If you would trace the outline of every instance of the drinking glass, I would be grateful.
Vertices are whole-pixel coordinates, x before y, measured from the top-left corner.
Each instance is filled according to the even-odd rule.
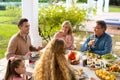
[[[25,59],[25,66],[28,67],[29,65],[29,59]]]
[[[90,41],[91,41],[95,42],[96,38],[94,34],[93,36],[90,36]],[[96,46],[93,45],[92,47],[94,48]]]

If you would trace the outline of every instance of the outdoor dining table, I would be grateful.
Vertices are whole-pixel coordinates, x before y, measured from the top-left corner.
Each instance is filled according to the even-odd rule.
[[[92,70],[87,67],[88,66],[83,66],[83,54],[85,53],[78,51],[74,51],[77,52],[78,55],[79,53],[80,57],[80,63],[76,65],[70,65],[74,68],[72,69],[79,70],[77,69],[82,68],[85,75],[86,74],[87,76],[88,77],[83,80],[90,80],[88,79],[92,77],[95,78],[97,80],[101,80],[96,76],[95,71],[96,70]]]
[[[74,69],[76,70],[80,68],[83,68],[84,73],[87,75],[88,79],[87,77],[85,80],[90,80],[88,78],[93,77],[97,80],[101,80],[95,75],[95,71],[91,70],[87,67],[83,67],[82,64],[82,60],[80,59],[80,63],[77,65],[71,65],[73,68]],[[35,71],[34,70],[33,66],[29,64],[28,66],[28,61],[26,61],[27,69],[26,67],[27,71],[31,72]],[[81,58],[81,53],[82,55],[83,53],[79,51],[77,51],[78,55],[79,53]]]
[[[92,70],[87,66],[83,66],[83,59],[82,61],[83,57],[83,54],[85,53],[78,51],[74,51],[77,52],[78,55],[79,53],[80,57],[80,63],[76,65],[71,65],[74,71],[75,70],[79,70],[77,69],[82,68],[85,75],[86,74],[87,76],[88,77],[83,80],[88,80],[92,77],[96,80],[102,80],[96,76],[95,71],[96,70]],[[26,70],[27,68],[27,71],[32,72],[34,71],[34,67],[32,66],[27,66]],[[120,79],[116,79],[116,80],[120,80]],[[43,52],[43,51],[42,50],[42,52]],[[68,51],[67,50],[67,52],[68,52]],[[79,77],[79,76],[78,75],[78,77]],[[81,80],[82,80],[82,79],[81,78]]]

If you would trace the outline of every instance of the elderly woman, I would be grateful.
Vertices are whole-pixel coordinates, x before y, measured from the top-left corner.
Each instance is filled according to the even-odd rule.
[[[36,63],[34,71],[34,80],[77,80],[73,70],[68,62],[65,57],[65,53],[66,49],[64,48],[65,46],[64,41],[60,39],[54,39],[48,43],[46,47],[44,52],[43,53],[41,57]]]
[[[63,40],[65,42],[66,46],[67,49],[71,50],[75,49],[74,44],[73,46],[74,42],[74,38],[72,34],[72,27],[70,22],[69,21],[65,21],[62,23],[62,27],[61,30],[57,32],[54,36],[54,38],[58,39],[59,38]]]

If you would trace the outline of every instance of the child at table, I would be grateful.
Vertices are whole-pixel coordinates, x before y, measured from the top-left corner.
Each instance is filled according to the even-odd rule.
[[[34,80],[76,80],[76,78],[72,69],[71,68],[70,64],[68,62],[65,57],[65,51],[66,47],[63,40],[59,39],[54,39],[49,43],[48,44],[45,49],[45,50],[40,58],[37,62],[35,66],[34,73]]]
[[[23,60],[21,59],[16,58],[14,57],[10,57],[8,61],[6,72],[4,78],[4,80],[28,80],[28,76],[31,76],[33,74],[26,72],[26,68]]]

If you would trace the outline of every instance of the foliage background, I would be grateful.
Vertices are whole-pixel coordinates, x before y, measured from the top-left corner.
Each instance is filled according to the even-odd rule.
[[[59,30],[60,30],[62,22],[66,20],[69,20],[71,23],[73,27],[73,28],[78,29],[79,26],[81,22],[85,21],[86,14],[86,10],[81,10],[77,7],[74,6],[74,5],[71,7],[67,9],[66,7],[59,5],[50,5],[49,7],[45,8],[44,6],[42,7],[41,8],[39,12],[39,28],[40,34],[43,38],[44,39],[47,41],[50,40],[53,35]]]
[[[110,0],[110,5],[113,5],[120,6],[120,0]],[[0,2],[21,2],[21,0],[0,0]],[[55,0],[37,0],[40,2],[52,2],[57,1]],[[77,2],[87,3],[87,0],[77,0]],[[56,0],[58,1],[64,1],[65,3],[66,0]],[[98,1],[96,0],[95,0],[93,1]]]
[[[1,58],[5,57],[4,53],[5,53],[8,43],[9,40],[11,36],[17,32],[18,30],[18,28],[16,24],[21,17],[21,7],[19,6],[14,5],[16,6],[10,6],[6,5],[6,10],[0,10],[0,58]],[[86,32],[81,32],[79,31],[77,35],[75,32],[75,37],[77,37],[81,40],[77,42],[79,43],[76,43],[78,46],[78,51],[80,47],[80,46],[79,44],[82,40],[86,34]],[[118,52],[118,55],[120,51],[119,51],[120,49],[115,48],[114,46],[115,46],[115,43],[120,41],[120,37],[119,35],[115,35],[113,38],[112,36],[113,40],[113,47],[117,54]],[[118,6],[110,6],[110,12],[120,12],[120,7]],[[54,32],[53,30],[53,34],[60,29],[60,28],[62,21],[60,22],[58,26],[55,26],[56,28]],[[0,0],[0,2],[3,1],[7,1],[5,0]],[[39,25],[39,27],[43,26],[44,25]],[[45,6],[47,10],[47,8],[49,6]],[[15,0],[13,1],[17,1],[19,0]],[[40,24],[44,24],[46,23],[42,23]],[[63,15],[62,15],[63,17],[65,16]],[[44,33],[48,34],[45,32],[44,32]],[[70,14],[69,15],[71,18]],[[58,21],[53,21],[56,22]],[[10,1],[12,0],[8,0]],[[62,0],[64,1],[66,0]],[[114,1],[116,0],[112,0]],[[60,12],[59,14],[61,14]],[[73,27],[75,27],[74,25]],[[73,12],[74,14],[74,11]],[[46,29],[46,26],[45,27]]]

